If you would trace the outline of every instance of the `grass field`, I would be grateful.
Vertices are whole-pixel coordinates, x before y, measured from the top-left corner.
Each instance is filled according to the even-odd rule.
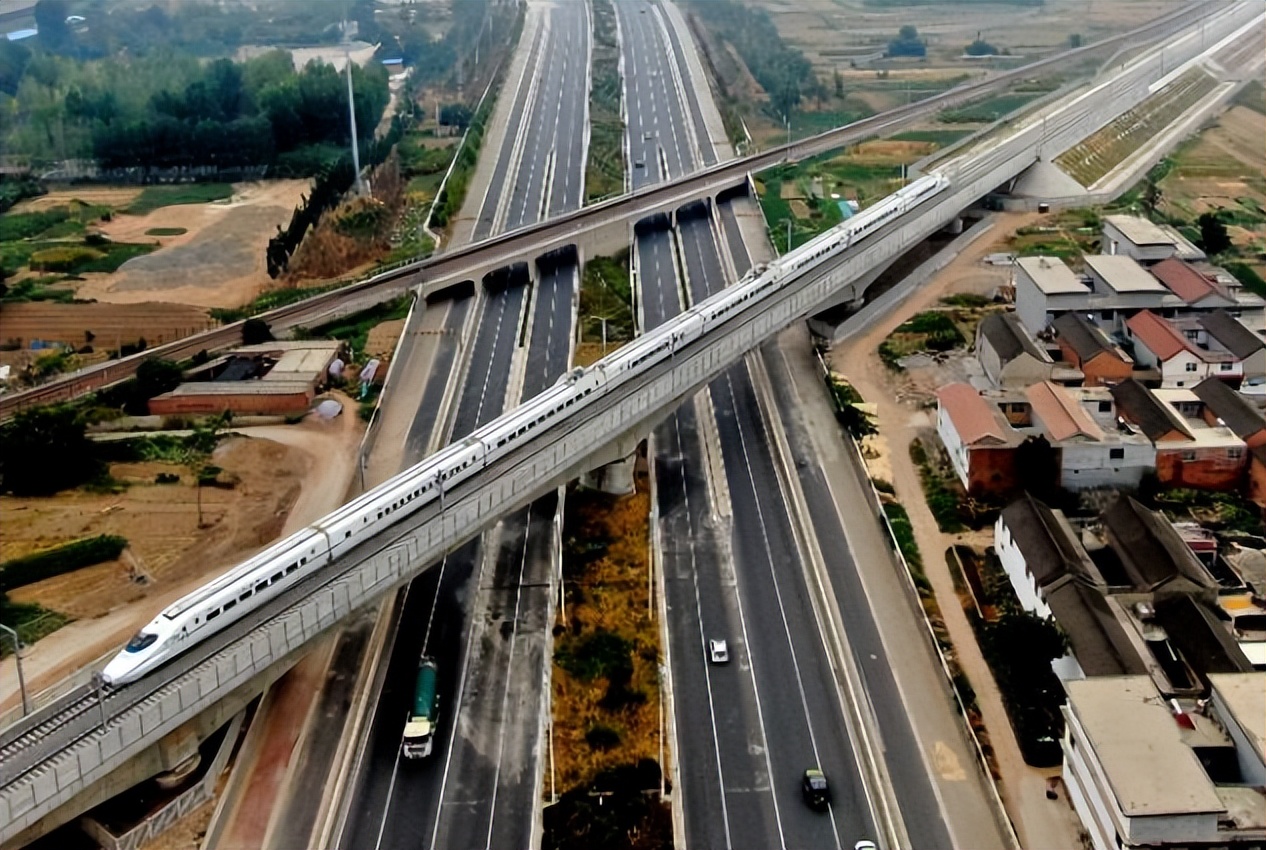
[[[213,202],[230,198],[233,193],[232,185],[225,183],[197,183],[168,186],[150,186],[145,188],[137,199],[123,211],[132,215],[145,215],[161,207],[188,204],[197,204]]]
[[[1214,88],[1216,82],[1202,70],[1193,69],[1133,109],[1122,115],[1105,127],[1056,159],[1056,164],[1085,187],[1091,187],[1145,143],[1198,102]]]

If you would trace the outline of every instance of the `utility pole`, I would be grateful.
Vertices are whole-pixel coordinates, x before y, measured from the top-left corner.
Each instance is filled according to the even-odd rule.
[[[346,67],[348,98],[348,106],[353,163],[355,174],[355,188],[357,196],[364,195],[364,187],[361,174],[358,145],[358,137],[354,104],[354,96],[352,76],[352,61],[350,45],[346,43],[346,23],[344,23],[344,33],[346,52]]]
[[[0,623],[0,628],[11,636],[14,646],[14,655],[17,669],[17,673],[23,709],[23,716],[29,714],[31,709],[25,683],[21,657],[21,642],[16,630]]]

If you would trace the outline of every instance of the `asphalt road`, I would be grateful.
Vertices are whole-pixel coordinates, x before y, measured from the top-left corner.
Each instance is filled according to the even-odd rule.
[[[526,848],[538,799],[540,732],[547,678],[550,547],[557,498],[550,496],[507,518],[481,541],[470,543],[410,587],[389,663],[387,682],[370,730],[363,772],[342,847]],[[587,115],[588,16],[584,4],[559,4],[548,11],[548,26],[536,47],[511,111],[511,124],[476,224],[476,239],[578,207],[583,197],[584,122]],[[464,378],[451,375],[458,346],[440,347],[408,444],[421,456],[437,425],[437,411],[449,380],[460,380],[449,440],[457,440],[498,415],[521,395],[512,382],[513,365],[522,358],[523,398],[545,389],[568,368],[577,267],[567,263],[542,269],[534,286],[518,278],[484,290]],[[425,652],[438,659],[441,708],[435,750],[427,760],[405,763],[397,753],[419,656]],[[460,302],[449,307],[452,326],[459,329],[466,316]]]
[[[655,431],[656,495],[661,524],[680,787],[687,843],[692,848],[842,847],[875,832],[839,704],[833,670],[818,628],[757,401],[745,364],[738,364],[711,385],[709,393],[732,515],[719,517],[711,504],[703,459],[707,456],[694,404],[687,404]],[[656,6],[617,2],[624,45],[630,152],[646,164],[634,170],[634,188],[681,174],[704,159],[694,144],[710,149],[697,100],[689,85],[677,85],[685,59]],[[637,245],[645,325],[650,328],[679,311],[682,297],[669,232],[643,228]],[[710,217],[679,216],[680,249],[692,304],[723,288],[727,282]],[[833,781],[835,801],[828,815],[813,814],[799,799],[799,778],[809,766],[821,766]],[[731,646],[732,663],[724,668],[706,663],[706,642],[724,637]]]

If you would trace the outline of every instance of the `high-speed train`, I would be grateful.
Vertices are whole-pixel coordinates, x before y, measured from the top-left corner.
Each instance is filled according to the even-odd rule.
[[[143,627],[105,667],[101,679],[111,687],[134,681],[261,606],[399,520],[429,504],[535,436],[560,416],[569,415],[593,402],[599,395],[649,370],[720,324],[747,310],[756,310],[783,282],[836,255],[950,186],[947,178],[939,174],[922,177],[877,204],[760,269],[753,270],[744,279],[621,348],[591,367],[573,369],[551,388],[471,434],[362,495],[320,521],[271,546],[174,603]]]

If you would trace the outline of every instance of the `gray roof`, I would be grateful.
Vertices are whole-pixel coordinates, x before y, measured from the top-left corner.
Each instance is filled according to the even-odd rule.
[[[1193,387],[1192,391],[1207,406],[1209,410],[1239,437],[1245,439],[1266,429],[1266,418],[1251,404],[1223,381],[1216,377],[1209,377]]]
[[[1156,620],[1165,630],[1171,643],[1176,646],[1192,669],[1205,681],[1209,673],[1239,673],[1250,672],[1254,669],[1237,642],[1230,629],[1211,609],[1191,596],[1181,595],[1156,600]]]
[[[1038,347],[1023,329],[1016,313],[1007,311],[990,314],[981,323],[978,330],[979,337],[986,340],[1004,363],[1012,361],[1023,353],[1027,353],[1041,361],[1045,361],[1049,359],[1044,351]]]
[[[1185,578],[1198,587],[1216,589],[1217,584],[1168,520],[1158,513],[1148,509],[1129,496],[1123,495],[1101,514],[1101,520],[1114,550],[1137,589],[1152,590],[1174,579]]]
[[[1072,311],[1061,314],[1053,321],[1052,326],[1058,334],[1076,353],[1082,362],[1088,361],[1101,353],[1107,352],[1118,358],[1122,357],[1102,330],[1088,321],[1079,313]]]
[[[1087,676],[1105,676],[1148,673],[1147,665],[1134,648],[1121,622],[1113,615],[1102,592],[1078,582],[1070,582],[1056,588],[1046,596],[1045,600],[1061,630],[1065,633],[1072,651],[1079,665]]]
[[[1002,519],[1023,555],[1028,572],[1032,574],[1039,587],[1046,587],[1065,576],[1082,577],[1092,581],[1098,581],[1097,572],[1084,548],[1067,527],[1049,507],[1026,492],[1021,498],[1007,506],[1001,513]]]
[[[1110,388],[1118,410],[1130,421],[1139,427],[1149,439],[1154,441],[1173,431],[1183,434],[1189,433],[1168,407],[1161,402],[1145,387],[1135,379],[1131,378]]]
[[[1266,347],[1265,341],[1224,310],[1218,310],[1199,317],[1198,321],[1208,334],[1239,359],[1243,360]]]
[[[1119,215],[1105,216],[1104,221],[1114,226],[1128,239],[1136,245],[1159,245],[1174,244],[1174,240],[1157,225],[1145,218],[1135,216]]]

